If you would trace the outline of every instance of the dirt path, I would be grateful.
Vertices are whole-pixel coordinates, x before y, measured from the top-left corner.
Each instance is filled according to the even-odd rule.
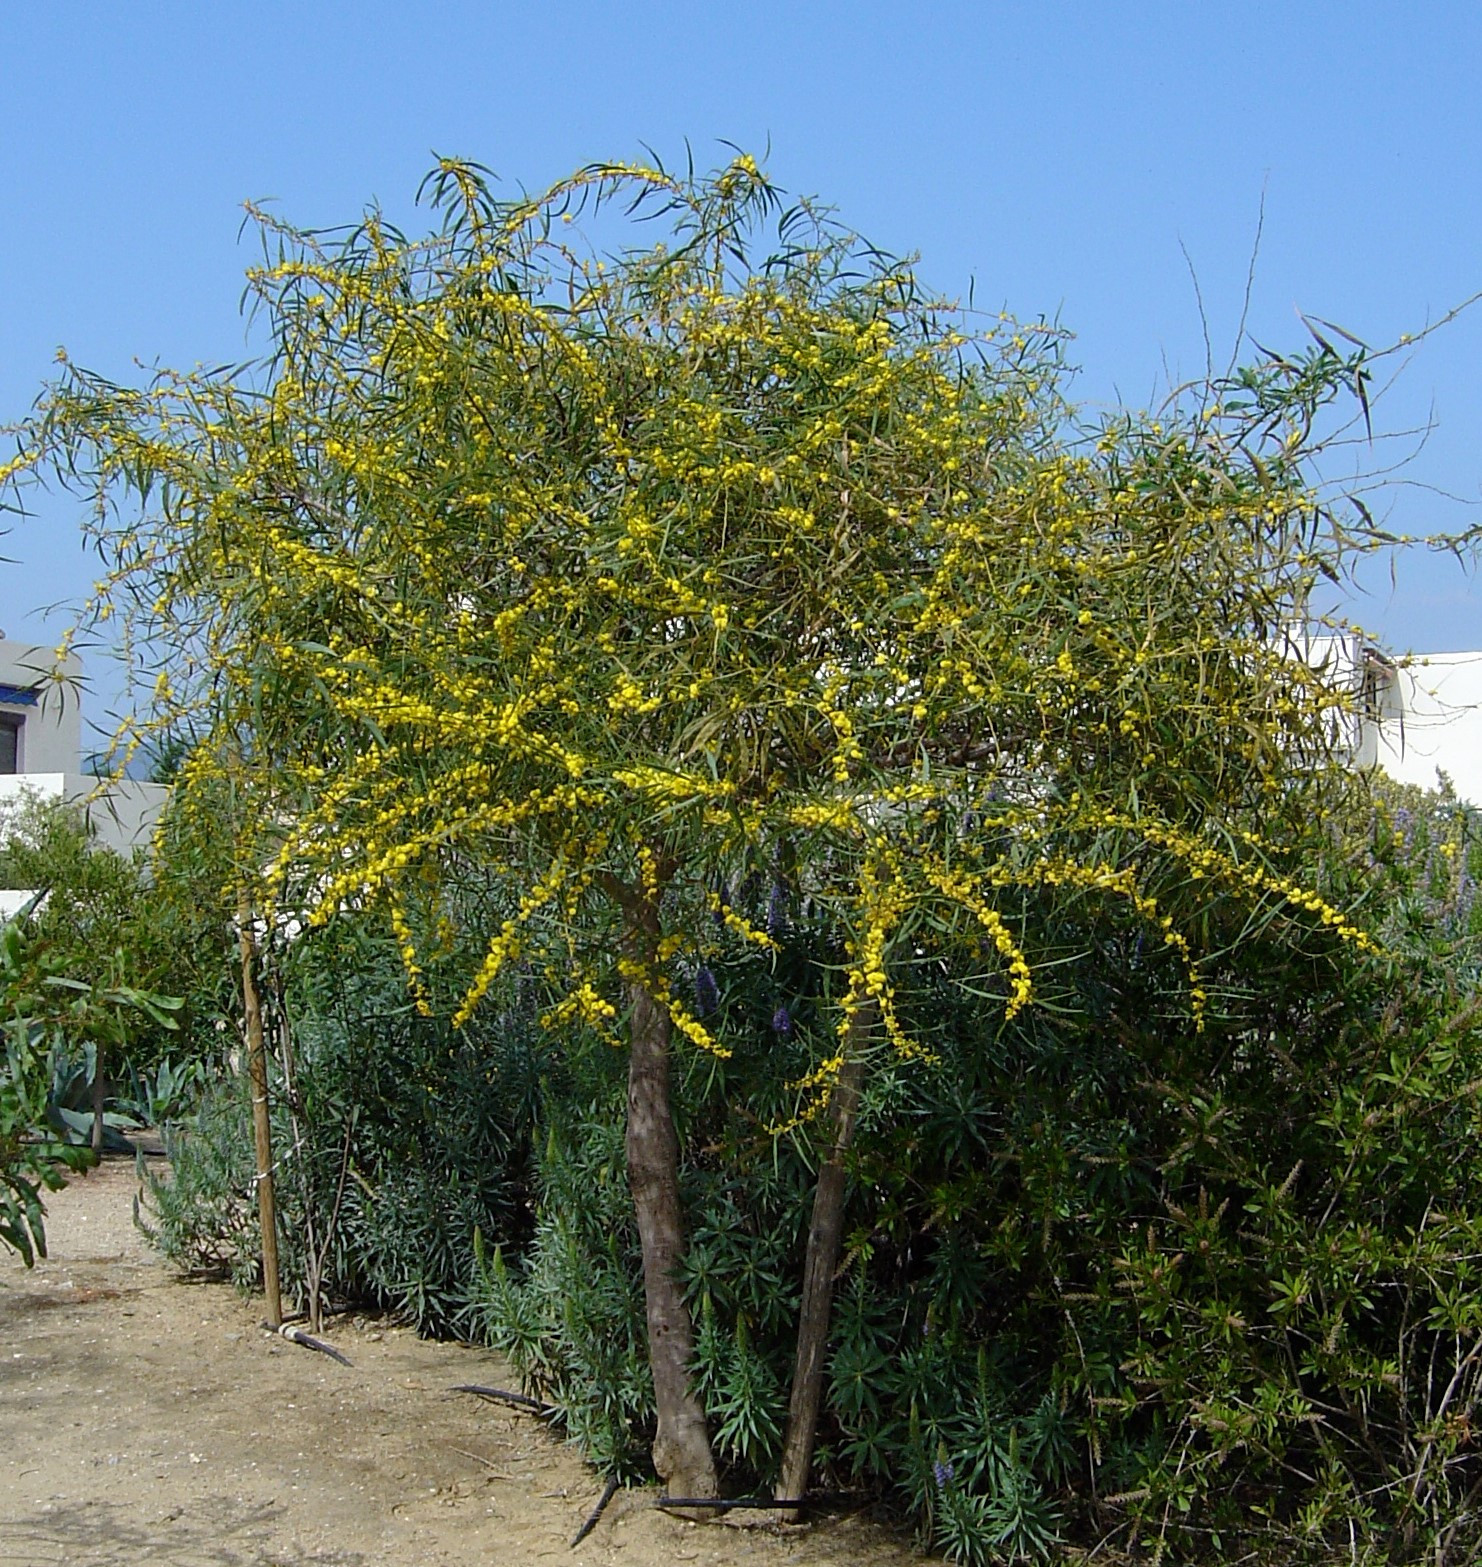
[[[600,1490],[577,1456],[528,1418],[446,1390],[459,1381],[512,1385],[499,1356],[469,1347],[423,1343],[408,1332],[365,1321],[338,1325],[332,1337],[354,1364],[348,1369],[260,1331],[260,1302],[243,1302],[227,1286],[183,1284],[153,1258],[132,1226],[133,1166],[112,1160],[49,1201],[50,1258],[29,1272],[7,1253],[0,1256],[0,1567],[139,1567],[143,1562],[171,1567],[416,1567],[541,1561],[645,1567],[690,1562],[728,1567],[902,1567],[925,1560],[862,1518],[827,1521],[804,1533],[687,1525],[652,1510],[650,1493],[619,1493],[589,1540],[573,1551],[568,1544]]]

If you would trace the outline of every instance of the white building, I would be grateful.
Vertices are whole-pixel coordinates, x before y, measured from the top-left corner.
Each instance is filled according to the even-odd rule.
[[[1482,808],[1482,652],[1389,656],[1356,637],[1314,639],[1309,658],[1352,691],[1355,703],[1350,718],[1350,755],[1356,768],[1379,768],[1397,781],[1435,789],[1443,772],[1461,799]]]
[[[1440,771],[1449,777],[1458,796],[1475,806],[1482,806],[1482,652],[1410,655],[1392,664],[1377,692],[1377,716],[1368,724],[1376,764],[1399,781],[1435,789]]]
[[[77,772],[81,757],[80,660],[70,656],[59,670],[53,650],[0,640],[0,776]]]
[[[81,662],[71,656],[59,670],[53,649],[0,640],[0,811],[29,797],[70,801],[84,810],[96,842],[125,855],[147,845],[168,793],[166,786],[129,780],[103,781],[82,772]],[[29,891],[0,891],[0,918],[6,917],[27,900]]]

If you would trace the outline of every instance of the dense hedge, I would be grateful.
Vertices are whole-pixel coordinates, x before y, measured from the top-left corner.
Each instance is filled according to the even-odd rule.
[[[1472,940],[1472,818],[1451,801],[1410,797],[1376,812],[1361,852],[1334,857],[1329,887],[1366,910],[1390,941],[1382,958],[1211,905],[1208,1026],[1198,1037],[1180,1019],[1177,967],[1103,909],[1064,913],[1036,963],[1075,951],[1066,986],[1014,1023],[942,978],[946,956],[926,929],[897,995],[903,1018],[935,1059],[873,1062],[853,1157],[846,1246],[817,1469],[822,1484],[894,1497],[955,1560],[1041,1555],[1056,1540],[1159,1549],[1171,1560],[1470,1560],[1479,1538],[1472,1428],[1482,1387],[1482,1313],[1475,1278],[1482,1242],[1475,1092],[1482,1068]],[[644,1474],[652,1419],[638,1246],[623,1170],[624,1061],[595,1036],[562,1038],[559,1065],[535,1019],[528,974],[487,1020],[456,1036],[391,1004],[392,978],[299,1000],[295,1124],[282,1104],[289,1267],[302,1288],[305,1214],[323,1227],[350,1156],[326,1272],[328,1291],[392,1307],[431,1331],[463,1331],[497,1344],[604,1472]],[[719,927],[707,965],[674,972],[735,1045],[732,1058],[686,1057],[676,1090],[689,1232],[685,1287],[700,1327],[694,1374],[733,1490],[764,1487],[778,1462],[816,1151],[807,1123],[781,1136],[824,1020],[839,939],[796,891],[753,886],[727,895],[783,942],[775,962],[762,965]],[[234,1161],[223,1156],[221,1100],[175,1142],[177,1193],[226,1181],[240,1212],[251,1167],[241,1098],[228,1100]],[[172,1246],[217,1221],[158,1194]]]

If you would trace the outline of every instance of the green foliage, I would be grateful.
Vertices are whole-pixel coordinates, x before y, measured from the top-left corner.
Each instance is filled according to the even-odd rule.
[[[91,1143],[94,1132],[93,1086],[97,1075],[98,1049],[96,1042],[86,1040],[78,1050],[62,1048],[53,1053],[51,1079],[46,1108],[48,1122],[64,1141],[80,1144]],[[100,1148],[104,1152],[133,1152],[134,1147],[125,1134],[125,1129],[139,1126],[137,1118],[120,1113],[116,1100],[105,1098]]]
[[[44,895],[26,919],[55,986],[75,989],[70,1014],[60,1021],[75,1058],[101,1062],[104,1077],[152,1067],[167,1048],[178,1041],[181,1003],[163,998],[182,995],[192,959],[204,957],[197,930],[184,929],[139,856],[129,859],[93,841],[82,808],[63,802],[32,797],[6,809],[0,822],[0,886],[35,889]]]
[[[379,903],[396,929],[413,991],[436,956],[464,862],[508,883],[508,924],[487,931],[459,1013],[471,1012],[504,965],[539,951],[563,969],[570,1001],[589,1022],[656,967],[645,950],[612,971],[614,925],[633,924],[649,883],[676,882],[689,896],[654,943],[693,945],[707,881],[765,861],[793,833],[860,949],[832,1000],[846,1014],[867,995],[891,1028],[889,978],[918,914],[992,926],[1019,1005],[1033,992],[1011,906],[1042,884],[1124,901],[1186,956],[1190,1008],[1202,1006],[1197,944],[1152,889],[1209,880],[1263,898],[1280,885],[1296,906],[1346,929],[1338,911],[1302,901],[1285,876],[1334,785],[1323,767],[1345,698],[1290,651],[1312,588],[1373,539],[1361,516],[1337,518],[1309,483],[1314,421],[1333,398],[1365,384],[1364,351],[1283,356],[1171,405],[1158,420],[1120,415],[1087,429],[1065,403],[1058,332],[956,311],[809,200],[787,203],[749,155],[709,174],[596,163],[537,197],[500,201],[476,166],[445,161],[426,180],[434,231],[410,241],[375,215],[333,237],[260,218],[266,257],[247,282],[273,348],[265,365],[164,376],[135,391],[70,368],[25,429],[26,458],[89,497],[109,580],[95,613],[125,616],[152,694],[140,731],[199,739],[179,773],[183,808],[219,824],[224,796],[242,883],[318,920],[355,900]],[[599,256],[562,219],[618,207],[662,225],[618,230],[630,248]],[[655,997],[698,1040],[704,1026]]]
[[[37,889],[46,894],[31,919],[37,934],[46,943],[61,970],[88,982],[106,983],[120,947],[127,947],[136,962],[132,977],[148,979],[149,921],[140,917],[146,883],[139,863],[93,843],[82,808],[61,801],[32,798],[6,810],[0,823],[0,886]]]
[[[167,1057],[157,1063],[152,1072],[141,1073],[130,1064],[125,1090],[114,1098],[118,1110],[136,1125],[144,1127],[160,1127],[181,1119],[195,1103],[203,1086],[204,1072],[201,1062],[195,1060],[177,1061]]]
[[[258,1285],[261,1266],[260,1234],[256,1222],[253,1150],[249,1095],[245,1078],[223,1078],[207,1084],[193,1113],[163,1130],[169,1175],[139,1160],[139,1169],[144,1188],[142,1201],[136,1199],[134,1219],[147,1239],[180,1270],[188,1275],[230,1279],[244,1293]]]
[[[602,1468],[634,1474],[655,1419],[637,1237],[624,1180],[623,1005],[659,1020],[646,1044],[672,1055],[688,1252],[663,1259],[699,1327],[690,1374],[736,1484],[765,1484],[778,1464],[811,1194],[856,1020],[873,1017],[817,1469],[830,1482],[891,1494],[958,1561],[1043,1558],[1062,1540],[1184,1557],[1322,1558],[1364,1531],[1396,1559],[1465,1560],[1478,1544],[1477,1134],[1473,822],[1452,806],[1394,806],[1338,837],[1359,787],[1326,765],[1347,699],[1296,653],[1312,588],[1373,539],[1314,498],[1314,422],[1342,390],[1367,407],[1365,352],[1279,356],[1147,417],[1079,426],[1062,400],[1056,334],[1001,321],[979,333],[807,202],[789,208],[745,156],[707,179],[595,165],[536,200],[500,204],[469,165],[435,171],[436,232],[409,243],[375,216],[336,238],[263,223],[270,256],[249,282],[275,344],[268,366],[164,378],[136,393],[71,370],[26,431],[29,452],[97,499],[114,604],[130,605],[136,651],[171,650],[143,728],[201,737],[178,765],[177,878],[222,931],[222,888],[264,921],[288,1278],[390,1305],[430,1330],[464,1320],[501,1346]],[[155,1192],[159,1234],[185,1258],[229,1235],[221,1262],[245,1278],[242,1102],[223,1090],[177,1147],[179,1190]],[[557,240],[559,219],[621,195],[673,223],[670,237],[604,261]],[[420,1017],[395,994],[368,912],[385,915]]]
[[[19,1253],[28,1267],[46,1252],[42,1192],[61,1188],[66,1170],[84,1167],[92,1157],[87,1151],[58,1140],[48,1123],[47,1104],[58,1032],[53,1012],[53,997],[43,989],[47,973],[36,952],[34,940],[20,924],[12,920],[0,927],[0,1024],[4,1030],[4,1067],[0,1074],[0,1242]]]
[[[1482,907],[1477,898],[1478,880],[1482,875],[1482,811],[1458,798],[1449,780],[1442,776],[1438,790],[1426,790],[1377,779],[1374,800],[1360,847],[1372,879],[1368,892],[1379,911],[1381,927],[1401,951],[1434,956],[1443,953],[1451,965],[1476,981],[1482,956]]]
[[[1049,1009],[1005,1026],[942,977],[925,931],[915,976],[900,983],[901,1018],[938,1053],[934,1064],[876,1065],[856,1145],[845,1270],[834,1324],[819,1470],[825,1483],[893,1493],[938,1547],[964,1563],[1043,1557],[1057,1540],[1145,1545],[1172,1560],[1220,1560],[1249,1549],[1272,1561],[1325,1560],[1346,1549],[1351,1525],[1404,1560],[1469,1561],[1482,1523],[1469,1491],[1482,1475],[1471,1444],[1482,1396],[1474,1259],[1482,1252],[1475,1085],[1482,1076],[1482,1028],[1449,944],[1362,961],[1337,941],[1303,950],[1280,920],[1253,927],[1237,905],[1214,909],[1211,1019],[1197,1042],[1172,1006],[1177,966],[1103,909],[1058,910],[1057,940],[1084,954]],[[789,919],[775,969],[712,951],[713,1023],[738,1045],[729,1062],[694,1055],[678,1096],[690,1245],[684,1274],[699,1328],[693,1374],[735,1486],[766,1486],[775,1469],[813,1159],[803,1132],[777,1142],[736,1104],[788,1105],[778,1085],[825,1009],[801,987],[825,973],[837,939],[804,906]],[[473,1283],[476,1323],[559,1408],[600,1466],[634,1470],[653,1416],[643,1368],[638,1246],[620,1183],[622,1104],[616,1064],[596,1046],[573,1052],[574,1088],[549,1109],[533,1246],[504,1248]],[[1385,829],[1327,872],[1332,894],[1378,897],[1369,851],[1386,852]],[[761,924],[772,900],[761,887],[742,911]],[[1406,861],[1394,869],[1402,887],[1419,873]]]
[[[167,1057],[142,1074],[127,1060],[118,1092],[104,1096],[102,1152],[133,1152],[136,1147],[129,1134],[143,1128],[159,1128],[184,1117],[195,1105],[205,1078],[200,1061],[176,1062]],[[46,1113],[49,1124],[65,1141],[76,1143],[91,1142],[95,1117],[93,1087],[97,1072],[98,1045],[86,1039],[79,1049],[64,1045],[53,1051]]]
[[[1305,939],[1278,913],[1254,925],[1238,899],[1211,907],[1210,1018],[1197,1039],[1183,1019],[1177,961],[1095,901],[1022,911],[1047,936],[1036,962],[1077,951],[1043,1006],[1008,1024],[942,969],[956,932],[917,930],[917,963],[897,976],[901,1019],[938,1059],[874,1063],[857,1143],[817,1470],[822,1483],[892,1494],[938,1548],[963,1563],[1044,1557],[1056,1540],[1161,1548],[1167,1560],[1218,1560],[1253,1549],[1272,1562],[1334,1560],[1355,1527],[1399,1560],[1467,1561],[1478,1535],[1471,1428],[1482,1416],[1475,1258],[1482,1253],[1475,1083],[1482,1078],[1482,1033],[1470,996],[1476,944],[1447,932],[1445,898],[1424,914],[1441,855],[1430,839],[1398,843],[1389,805],[1330,855],[1324,891],[1393,914],[1391,957],[1361,957],[1335,937]],[[558,1066],[538,1041],[529,1007],[506,1010],[478,1048],[404,1010],[386,953],[339,996],[353,942],[306,958],[298,985],[299,1124],[309,1140],[281,1172],[295,1232],[307,1199],[328,1208],[349,1128],[352,1170],[332,1271],[335,1287],[494,1342],[603,1471],[640,1476],[652,1425],[638,1242],[623,1173],[623,1059],[593,1035],[567,1035]],[[709,992],[707,1020],[736,1044],[730,1059],[687,1053],[677,1088],[689,1245],[683,1276],[698,1328],[693,1375],[733,1487],[764,1487],[776,1467],[816,1149],[807,1124],[779,1140],[768,1129],[796,1108],[795,1083],[826,1039],[841,938],[827,913],[789,882],[757,880],[725,894],[744,922],[772,932],[781,949],[765,963],[720,920],[705,937],[705,975],[677,957],[668,976],[677,993]],[[197,1238],[237,1226],[247,1253],[251,1160],[245,1099],[235,1090],[230,1157],[204,1133],[172,1142],[186,1193],[199,1168],[236,1187],[233,1203],[195,1217]],[[494,1170],[507,1184],[480,1208],[451,1190]],[[1420,817],[1455,823],[1456,807],[1420,801]]]
[[[468,1284],[472,1330],[505,1352],[526,1385],[560,1410],[567,1429],[600,1471],[631,1476],[645,1473],[642,1454],[653,1431],[653,1394],[647,1359],[638,1242],[625,1180],[621,1102],[611,1098],[601,1107],[574,1099],[556,1113],[563,1125],[549,1127],[538,1173],[539,1206],[527,1258],[516,1277],[508,1266],[503,1245],[486,1254],[481,1238],[476,1269]]]
[[[324,1295],[394,1311],[425,1332],[450,1332],[463,1308],[479,1230],[521,1242],[529,1227],[526,1165],[530,1130],[548,1060],[545,1042],[513,990],[504,1009],[463,1030],[417,1015],[405,1001],[395,949],[346,933],[343,925],[290,947],[270,971],[268,1028],[278,1047],[271,1095],[284,1291],[305,1306],[313,1270]],[[172,1178],[152,1181],[153,1218],[145,1218],[165,1254],[185,1268],[214,1267],[242,1285],[256,1282],[261,1245],[251,1220],[255,1171],[248,1096],[237,1080],[213,1086],[196,1116],[171,1130]]]
[[[79,1070],[94,1081],[100,1049],[123,1042],[130,1018],[141,1017],[162,1031],[172,1028],[176,1001],[125,984],[91,985],[57,971],[60,959],[50,942],[19,919],[0,926],[0,1020],[5,1030],[5,1063],[0,1075],[0,1241],[20,1253],[28,1266],[45,1251],[41,1192],[63,1186],[65,1170],[85,1167],[92,1155],[79,1144],[92,1121],[63,1102],[76,1087]]]

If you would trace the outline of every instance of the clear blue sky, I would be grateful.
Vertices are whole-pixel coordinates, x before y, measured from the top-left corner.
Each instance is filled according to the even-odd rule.
[[[411,223],[410,198],[434,151],[470,157],[531,188],[596,158],[638,157],[645,142],[673,161],[689,139],[702,163],[721,159],[720,137],[757,151],[787,189],[821,195],[855,228],[888,249],[920,252],[927,282],[1027,316],[1046,312],[1074,331],[1081,396],[1146,405],[1168,381],[1200,373],[1205,355],[1189,265],[1196,271],[1220,362],[1232,346],[1263,195],[1266,211],[1249,327],[1269,347],[1303,343],[1297,308],[1334,320],[1376,345],[1395,340],[1482,288],[1482,7],[1458,3],[1073,4],[1029,3],[570,3],[170,0],[6,2],[0,20],[0,422],[25,412],[63,343],[76,363],[130,377],[133,359],[182,365],[240,359],[247,347],[237,305],[251,242],[237,240],[243,198],[276,197],[285,216],[308,225],[349,220],[372,198]],[[1377,417],[1390,430],[1437,423],[1383,502],[1395,530],[1417,534],[1482,518],[1482,307],[1419,349]],[[1453,565],[1414,559],[1353,608],[1394,646],[1430,651],[1482,647],[1482,589]],[[34,606],[84,593],[91,578],[69,511],[51,507],[0,544],[0,625],[12,639],[51,640]],[[1366,460],[1388,463],[1419,443],[1398,441]]]

